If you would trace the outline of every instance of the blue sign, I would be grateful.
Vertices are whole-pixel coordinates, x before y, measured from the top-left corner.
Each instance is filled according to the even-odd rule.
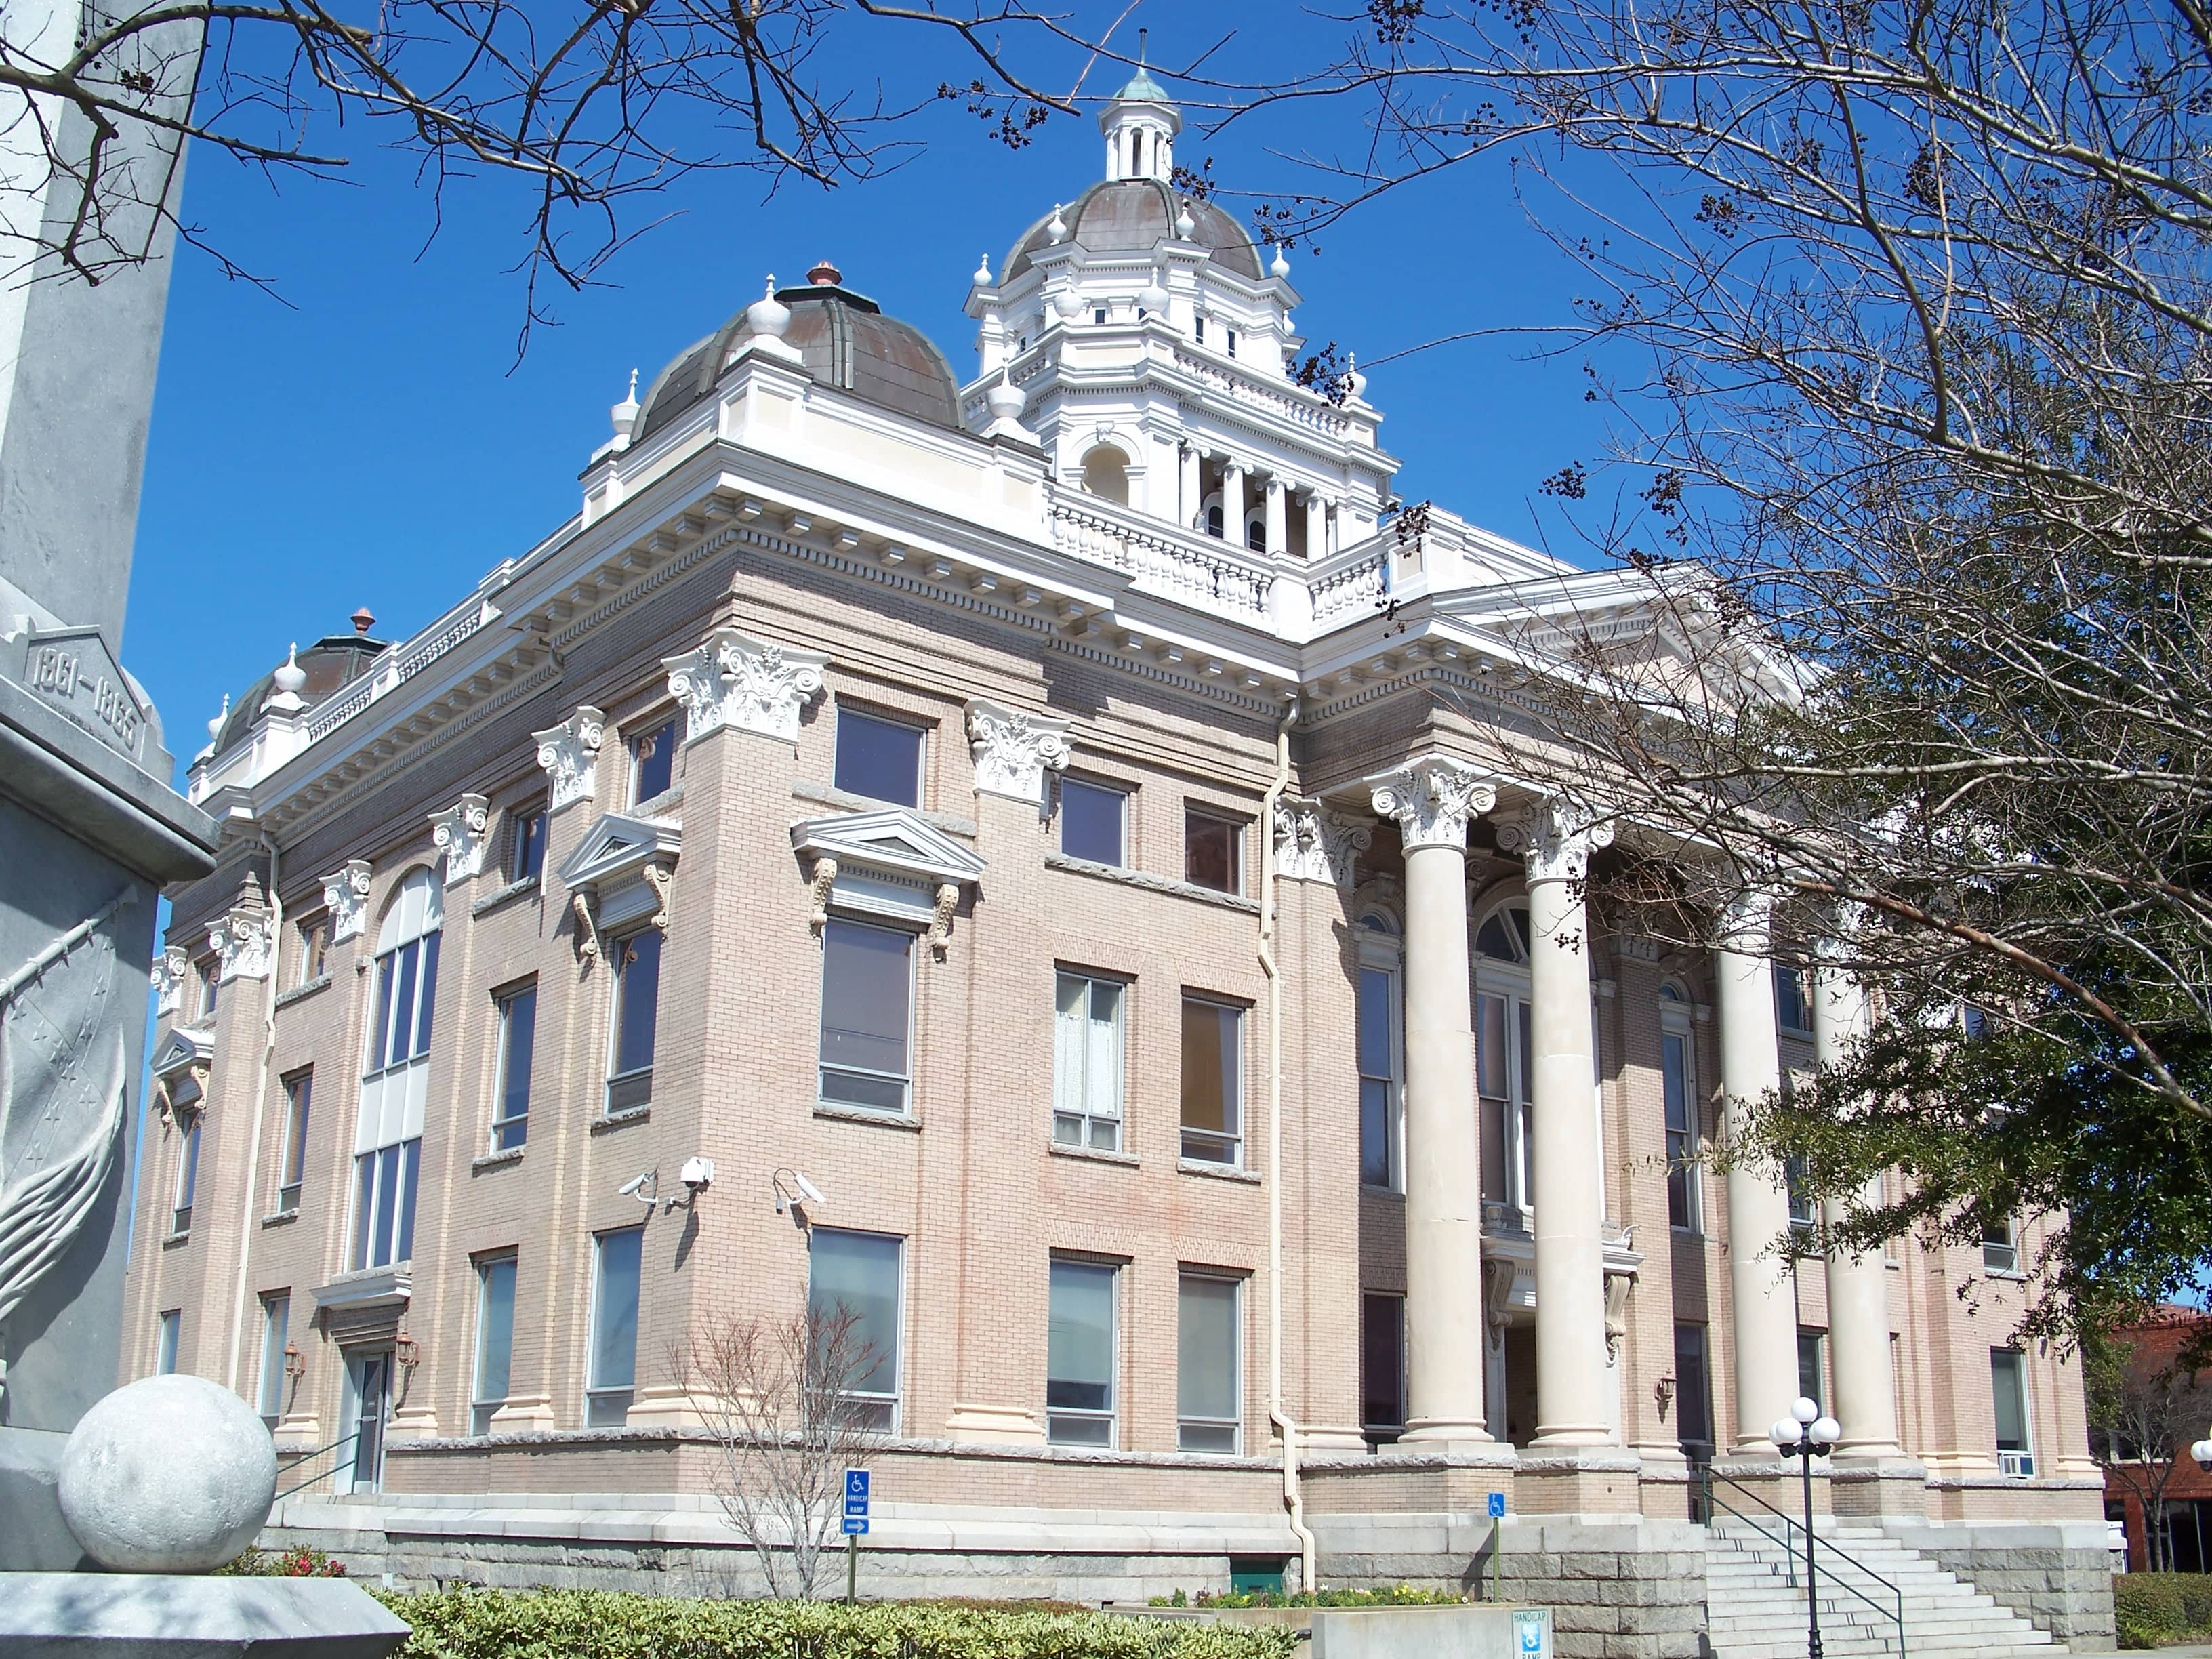
[[[1505,1494],[1493,1491],[1487,1495],[1487,1513],[1489,1517],[1494,1519],[1503,1519],[1506,1513]]]
[[[1542,1611],[1516,1612],[1515,1621],[1517,1654],[1524,1659],[1547,1659],[1550,1650],[1548,1638],[1548,1619]]]
[[[842,1533],[846,1536],[866,1535],[870,1529],[870,1521],[865,1514],[855,1515],[848,1512],[842,1519]]]
[[[845,1496],[848,1501],[856,1499],[865,1504],[870,1497],[871,1485],[871,1475],[868,1470],[862,1468],[848,1468],[844,1472]]]

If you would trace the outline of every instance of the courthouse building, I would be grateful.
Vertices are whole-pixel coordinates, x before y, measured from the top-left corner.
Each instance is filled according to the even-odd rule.
[[[855,1313],[875,1362],[855,1382],[881,1431],[868,1576],[879,1589],[1126,1597],[1299,1574],[1471,1584],[1489,1568],[1488,1493],[1506,1494],[1505,1587],[1567,1605],[1575,1579],[1641,1577],[1637,1594],[1561,1616],[1583,1651],[1694,1652],[1710,1613],[1695,1469],[1773,1474],[1768,1424],[1810,1393],[1844,1428],[1820,1501],[1948,1565],[2057,1636],[2109,1625],[2100,1495],[2073,1363],[2012,1337],[2021,1297],[1981,1253],[1901,1242],[1887,1258],[1790,1260],[1793,1200],[1772,1172],[1707,1170],[1724,1109],[1852,1039],[1866,1005],[1844,979],[1774,963],[1754,897],[1717,957],[1590,928],[1582,880],[1633,841],[1502,767],[1498,733],[1527,722],[1501,675],[1566,654],[1583,626],[1667,651],[1646,577],[1569,567],[1406,496],[1358,377],[1339,402],[1298,385],[1288,261],[1171,179],[1176,108],[1142,73],[1103,112],[1105,177],[1036,222],[967,291],[981,362],[964,386],[930,339],[869,301],[866,250],[750,302],[617,407],[570,520],[498,563],[414,638],[384,642],[366,611],[244,690],[191,769],[190,796],[225,827],[217,873],[173,895],[138,1182],[125,1367],[198,1372],[254,1399],[303,1482],[277,1522],[400,1578],[697,1585],[747,1570],[710,1492],[715,1454],[672,1356],[702,1330],[831,1301]]]

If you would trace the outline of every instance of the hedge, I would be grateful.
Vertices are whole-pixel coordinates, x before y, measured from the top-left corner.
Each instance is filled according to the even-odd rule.
[[[2193,1637],[2212,1636],[2212,1574],[2160,1573],[2115,1574],[2112,1581],[2117,1633],[2122,1648],[2148,1649]]]
[[[1297,1638],[1291,1630],[1110,1615],[979,1609],[931,1604],[698,1601],[604,1591],[459,1589],[433,1594],[380,1594],[379,1599],[413,1627],[403,1659],[1288,1659]]]

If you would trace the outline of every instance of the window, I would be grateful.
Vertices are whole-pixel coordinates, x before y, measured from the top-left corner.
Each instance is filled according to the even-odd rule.
[[[1241,823],[1194,810],[1186,810],[1186,881],[1194,885],[1225,892],[1241,892]]]
[[[840,707],[837,717],[833,784],[839,789],[889,804],[919,808],[924,734],[920,729]]]
[[[1242,1009],[1187,994],[1182,1002],[1181,1111],[1181,1157],[1185,1160],[1237,1165],[1241,1157],[1241,1073]]]
[[[520,1148],[526,1144],[532,1079],[537,988],[534,982],[500,995],[495,1000],[498,1024],[497,1072],[489,1149],[495,1152]],[[649,1038],[647,1046],[649,1067],[651,1043]]]
[[[220,985],[220,963],[216,957],[211,955],[201,959],[196,965],[198,994],[196,1018],[204,1020],[211,1019],[216,1012]]]
[[[1126,865],[1126,823],[1127,795],[1122,791],[1074,780],[1063,780],[1060,787],[1060,851],[1067,856],[1117,867]]]
[[[413,1224],[434,1017],[442,912],[442,894],[429,871],[419,868],[404,878],[388,908],[378,937],[375,989],[356,1140],[355,1211],[350,1266],[356,1270],[387,1265],[411,1258]]]
[[[257,1408],[264,1423],[273,1429],[283,1413],[289,1321],[289,1291],[264,1293],[260,1298],[263,1329],[257,1393]]]
[[[492,1432],[491,1418],[506,1403],[510,1386],[516,1259],[512,1255],[480,1260],[477,1264],[479,1288],[477,1340],[471,1398],[471,1433],[481,1436]],[[631,1334],[630,1349],[634,1355],[636,1273],[633,1264],[629,1285]],[[630,1230],[629,1238],[641,1240],[641,1230]],[[606,1259],[602,1238],[602,1267]]]
[[[173,1374],[177,1370],[181,1310],[173,1309],[160,1313],[157,1317],[157,1348],[155,1372],[161,1375]]]
[[[1812,1033],[1812,1017],[1802,970],[1795,966],[1778,963],[1774,965],[1773,981],[1778,1026],[1783,1032],[1801,1036]]]
[[[1194,317],[1194,342],[1201,345],[1205,343],[1206,333],[1206,318],[1201,314]]]
[[[633,804],[645,802],[666,793],[673,785],[675,757],[678,745],[678,726],[672,716],[633,739],[631,744],[633,789],[631,797]]]
[[[1702,1180],[1698,1159],[1699,1141],[1690,1012],[1674,987],[1661,988],[1661,1047],[1669,1225],[1694,1232],[1702,1231]]]
[[[1054,1443],[1110,1448],[1115,1443],[1116,1268],[1109,1265],[1055,1260],[1049,1264],[1047,1406],[1048,1439]]]
[[[313,1071],[310,1067],[285,1077],[282,1085],[286,1098],[286,1113],[279,1163],[279,1185],[276,1209],[278,1214],[297,1211],[303,1185],[304,1166],[312,1101]]]
[[[510,883],[541,877],[543,870],[548,811],[541,800],[511,811],[506,873]]]
[[[1237,331],[1233,328],[1227,328],[1225,331],[1227,354],[1233,357],[1237,355]]]
[[[623,1427],[634,1395],[643,1228],[634,1227],[595,1236],[595,1265],[589,1374],[586,1413],[586,1427]]]
[[[1119,981],[1062,971],[1056,975],[1054,1139],[1060,1144],[1113,1152],[1120,1148],[1123,1087],[1122,1011],[1127,988]]]
[[[1238,1324],[1240,1282],[1233,1279],[1186,1272],[1179,1277],[1178,1408],[1178,1447],[1184,1451],[1236,1455],[1239,1449],[1241,1423]]]
[[[1206,526],[1207,533],[1216,538],[1223,538],[1224,532],[1224,519],[1223,504],[1218,498],[1206,507]]]
[[[316,915],[301,923],[298,932],[300,945],[299,969],[296,984],[305,986],[322,978],[328,973],[327,956],[330,935],[330,924],[327,915]]]
[[[2001,1474],[2018,1478],[2031,1478],[2035,1471],[2030,1442],[2024,1354],[2014,1349],[1991,1349],[1990,1364],[1996,1447]]]
[[[1362,1421],[1370,1443],[1395,1442],[1405,1426],[1407,1413],[1402,1295],[1368,1293],[1362,1297],[1361,1354]]]
[[[1484,1200],[1525,1211],[1533,1204],[1532,1023],[1528,974],[1528,913],[1525,904],[1512,904],[1493,910],[1476,932],[1478,993],[1475,999],[1478,1095],[1480,1103],[1481,1174]]]
[[[1800,1328],[1797,1336],[1797,1359],[1798,1389],[1801,1396],[1810,1399],[1825,1412],[1827,1405],[1824,1364],[1825,1332]]]
[[[1709,1461],[1715,1450],[1711,1415],[1707,1327],[1698,1324],[1676,1324],[1674,1341],[1675,1369],[1675,1425],[1680,1449],[1693,1464]]]
[[[1248,550],[1264,553],[1267,551],[1265,520],[1262,515],[1255,514],[1248,523],[1246,535]]]
[[[1094,307],[1093,313],[1094,324],[1103,325],[1108,320],[1109,312],[1107,307],[1103,306]]]
[[[1397,975],[1387,969],[1363,966],[1358,971],[1357,997],[1357,1058],[1358,1072],[1361,1180],[1364,1185],[1395,1189],[1399,1186],[1398,1108]]]
[[[810,1323],[819,1335],[842,1328],[850,1360],[842,1378],[823,1378],[824,1383],[842,1383],[843,1395],[854,1406],[860,1425],[882,1432],[895,1431],[897,1421],[902,1240],[895,1237],[815,1228],[810,1237],[808,1297]]]
[[[1985,1270],[1992,1274],[2017,1275],[2021,1273],[2020,1255],[2015,1229],[2010,1218],[2005,1218],[1986,1224],[1983,1243],[1983,1254]]]
[[[835,917],[824,927],[819,1088],[823,1103],[903,1115],[908,1110],[913,934]]]
[[[659,975],[664,936],[658,927],[649,926],[614,943],[611,955],[615,964],[609,1069],[605,1109],[609,1115],[644,1107],[651,1101]]]
[[[171,1237],[181,1237],[190,1231],[196,1187],[203,1115],[196,1111],[190,1115],[180,1133],[173,1194]]]
[[[1807,1173],[1802,1160],[1792,1157],[1785,1160],[1784,1168],[1790,1228],[1793,1244],[1802,1253],[1809,1253],[1815,1243],[1818,1228],[1818,1217],[1815,1201],[1808,1188]]]

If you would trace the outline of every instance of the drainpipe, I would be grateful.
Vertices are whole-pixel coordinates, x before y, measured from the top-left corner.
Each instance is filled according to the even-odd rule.
[[[250,1278],[251,1244],[256,1231],[262,1132],[266,1112],[266,1091],[274,1055],[276,1006],[281,981],[283,913],[279,891],[279,854],[275,842],[264,831],[258,839],[268,857],[267,898],[270,914],[270,945],[265,999],[264,1042],[257,1063],[247,1165],[247,1182],[240,1231],[239,1263],[234,1291],[233,1331],[225,1384],[237,1394]]]
[[[1315,1590],[1316,1550],[1315,1536],[1304,1521],[1297,1462],[1297,1425],[1285,1412],[1282,1378],[1283,1318],[1282,1198],[1284,1183],[1281,1123],[1282,1035],[1280,972],[1274,956],[1277,878],[1274,857],[1274,811],[1290,781],[1290,730],[1298,716],[1298,705],[1294,699],[1287,704],[1276,733],[1276,775],[1263,799],[1261,821],[1261,900],[1258,961],[1268,983],[1268,1082],[1269,1159],[1267,1175],[1269,1243],[1269,1419],[1282,1443],[1284,1501],[1301,1552],[1301,1589]]]

